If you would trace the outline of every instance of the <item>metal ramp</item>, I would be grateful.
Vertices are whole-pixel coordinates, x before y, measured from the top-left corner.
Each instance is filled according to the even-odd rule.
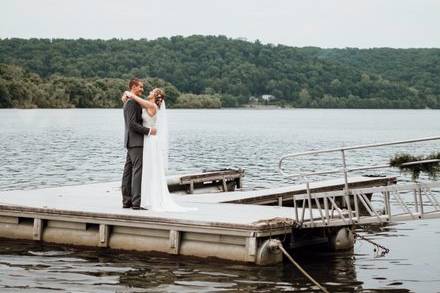
[[[378,169],[391,167],[389,163],[351,168],[347,166],[346,156],[348,151],[387,146],[440,140],[440,137],[429,137],[417,139],[347,147],[290,154],[282,157],[279,161],[279,172],[289,178],[301,178],[306,181],[306,194],[293,195],[293,206],[295,210],[294,218],[301,228],[311,228],[376,224],[382,224],[391,222],[424,219],[440,218],[440,182],[436,181],[407,183],[384,186],[364,188],[350,188],[348,181],[348,173],[356,171]],[[286,173],[282,168],[283,162],[290,158],[295,158],[303,156],[310,156],[323,153],[340,152],[342,161],[341,168],[316,172],[304,172],[293,174]],[[338,191],[312,193],[309,176],[332,174],[343,173],[345,184],[344,190]],[[401,165],[420,165],[430,163],[438,163],[440,160],[423,160],[405,163]],[[315,215],[318,210],[319,217],[311,215]]]
[[[296,212],[295,221],[300,224],[302,228],[311,228],[352,225],[383,224],[391,222],[425,219],[440,218],[440,182],[430,182],[428,183],[417,183],[385,186],[356,189],[351,189],[348,196],[349,200],[349,205],[348,207],[345,200],[347,196],[345,191],[338,191],[318,193],[313,193],[309,195],[301,195],[293,201]],[[319,213],[319,216],[310,218],[312,214],[316,215],[316,209]]]

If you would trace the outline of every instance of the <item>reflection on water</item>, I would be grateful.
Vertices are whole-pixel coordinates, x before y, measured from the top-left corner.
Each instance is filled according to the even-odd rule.
[[[34,292],[49,290],[65,290],[75,292],[193,292],[234,291],[239,290],[247,292],[272,292],[306,290],[318,290],[289,263],[275,267],[261,267],[215,261],[207,261],[184,257],[154,256],[150,254],[121,252],[115,253],[105,249],[83,249],[46,245],[29,242],[2,240],[0,247],[0,288],[10,289],[10,291],[28,289]],[[294,254],[295,259],[322,284],[332,292],[354,292],[369,288],[380,288],[397,292],[406,291],[405,282],[419,283],[412,286],[416,289],[426,288],[422,292],[428,292],[439,282],[438,278],[421,280],[413,280],[401,278],[393,279],[387,276],[395,266],[412,266],[406,258],[401,259],[392,257],[375,258],[371,248],[364,243],[354,252],[344,252],[332,253],[319,249]],[[367,270],[370,280],[361,280],[360,276],[364,275]],[[393,236],[382,231],[384,237]]]
[[[139,288],[145,291],[207,292],[227,290],[234,290],[270,292],[288,291],[300,289],[313,289],[312,285],[306,280],[289,264],[278,267],[261,267],[244,265],[232,263],[213,262],[177,257],[162,257],[143,254],[122,252],[115,254],[105,250],[82,250],[70,248],[53,247],[49,245],[39,246],[35,243],[14,241],[4,241],[0,247],[1,262],[0,271],[0,287],[12,289],[34,289],[49,290],[66,289],[78,292],[106,292],[110,291],[139,292]],[[336,254],[310,254],[297,259],[303,263],[306,269],[313,272],[316,278],[330,288],[340,291],[350,291],[360,287],[362,282],[357,281],[354,266],[354,260],[350,252]]]
[[[170,169],[177,171],[223,168],[233,166],[246,168],[245,187],[250,188],[273,187],[292,183],[276,173],[277,158],[287,153],[316,149],[438,135],[440,131],[440,123],[432,123],[438,120],[439,111],[345,110],[170,110],[169,114],[170,124]],[[43,292],[54,291],[83,292],[196,292],[242,291],[246,292],[319,291],[289,263],[275,267],[261,267],[180,257],[111,251],[104,249],[83,249],[0,239],[0,292]],[[88,110],[0,110],[0,190],[17,189],[120,180],[125,154],[122,145],[122,110]],[[378,228],[361,233],[391,250],[389,254],[379,258],[374,252],[372,246],[364,241],[357,242],[353,252],[330,253],[323,250],[293,251],[295,259],[316,279],[332,292],[366,292],[389,291],[439,292],[440,285],[439,220],[429,220]],[[427,144],[414,146],[374,149],[364,152],[350,152],[347,157],[351,166],[373,163],[381,164],[397,151],[406,151],[415,154],[423,154],[434,149]],[[296,161],[293,170],[300,168],[334,168],[337,155],[316,157]],[[394,169],[374,173],[399,175]]]

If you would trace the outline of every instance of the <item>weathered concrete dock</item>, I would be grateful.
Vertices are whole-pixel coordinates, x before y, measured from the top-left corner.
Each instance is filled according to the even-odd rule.
[[[179,213],[175,212],[159,212],[140,210],[122,209],[119,182],[40,189],[24,191],[20,190],[0,192],[0,237],[5,238],[34,240],[61,244],[106,247],[116,249],[159,252],[200,257],[214,257],[222,259],[260,264],[274,264],[282,261],[281,251],[270,247],[270,238],[289,235],[295,226],[295,220],[303,210],[286,207],[260,205],[266,203],[278,202],[280,198],[288,200],[292,193],[304,193],[304,186],[294,186],[256,191],[215,193],[192,195],[173,195],[177,202],[183,206],[196,207],[196,211]],[[375,178],[361,177],[350,180],[350,184],[359,184],[364,187],[388,184],[390,178]],[[340,190],[343,186],[342,181],[319,182],[311,187],[317,190]],[[308,209],[312,213],[303,214],[306,220],[310,218],[319,218],[319,211]]]

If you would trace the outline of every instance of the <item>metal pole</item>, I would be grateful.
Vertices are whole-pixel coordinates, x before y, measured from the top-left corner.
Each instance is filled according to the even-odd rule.
[[[384,193],[385,199],[385,208],[386,212],[388,215],[388,220],[391,221],[392,214],[391,209],[390,195],[389,191],[387,191]]]
[[[344,177],[345,189],[347,193],[348,191],[348,178],[346,165],[346,161],[345,154],[344,150],[341,150],[343,165],[343,169]]]
[[[328,199],[326,195],[324,198],[323,196],[324,204],[325,215],[326,221],[327,226],[329,222],[329,210]]]
[[[295,213],[295,219],[298,224],[299,222],[298,207],[296,202],[295,195],[292,195],[293,202]]]
[[[311,194],[310,189],[309,183],[307,180],[306,185],[307,192],[308,198],[309,213],[311,224],[312,228],[314,225],[313,215],[312,206]]]
[[[418,196],[420,204],[420,214],[419,218],[423,218],[424,209],[423,204],[422,192],[420,188],[421,187],[418,187],[416,193],[418,193]]]
[[[360,214],[358,200],[358,196],[355,192],[353,195],[353,199],[355,208],[355,211],[356,221],[359,221],[360,217]]]
[[[344,150],[343,149],[341,150],[343,165],[344,180],[345,186],[345,194],[344,198],[346,203],[348,212],[349,212],[350,220],[352,223],[353,217],[351,206],[350,204],[349,193],[348,178],[346,164],[346,159]]]
[[[414,193],[415,210],[416,213],[420,212],[419,211],[418,202],[417,189],[414,189],[413,193]]]

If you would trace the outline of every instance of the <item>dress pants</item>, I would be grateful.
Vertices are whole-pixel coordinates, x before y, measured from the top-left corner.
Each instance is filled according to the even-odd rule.
[[[141,203],[141,194],[142,174],[143,152],[143,147],[133,147],[131,148],[127,148],[127,155],[123,174],[121,190],[122,191],[123,205],[126,206],[130,206],[139,207]]]

